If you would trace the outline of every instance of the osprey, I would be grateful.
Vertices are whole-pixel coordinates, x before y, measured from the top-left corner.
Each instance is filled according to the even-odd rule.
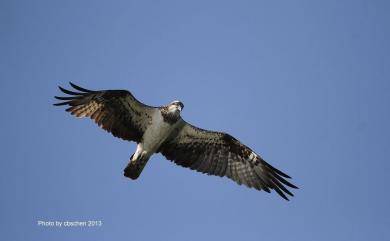
[[[124,170],[124,176],[134,180],[138,178],[151,156],[155,153],[160,153],[178,165],[210,175],[225,176],[233,180],[239,184],[243,184],[248,187],[269,192],[272,188],[282,197],[288,201],[287,195],[294,196],[285,186],[292,188],[298,188],[285,179],[289,176],[266,162],[257,154],[248,147],[227,133],[206,130],[193,126],[182,119],[180,114],[184,106],[181,101],[174,101],[167,105],[159,107],[148,106],[140,102],[128,90],[109,90],[93,91],[78,86],[70,82],[71,86],[78,92],[72,91],[59,87],[62,92],[70,96],[64,97],[55,96],[56,99],[64,101],[53,105],[59,106],[66,105],[71,106],[65,110],[78,117],[89,117],[95,121],[98,126],[111,133],[113,136],[138,143],[135,153],[131,156],[128,164]]]

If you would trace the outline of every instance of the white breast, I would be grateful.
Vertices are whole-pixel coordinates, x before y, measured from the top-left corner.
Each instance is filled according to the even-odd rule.
[[[157,151],[158,148],[169,135],[172,130],[173,130],[175,125],[171,125],[165,122],[164,121],[160,111],[158,110],[153,114],[152,119],[152,123],[146,130],[143,136],[142,149],[147,152],[151,154],[150,155]]]

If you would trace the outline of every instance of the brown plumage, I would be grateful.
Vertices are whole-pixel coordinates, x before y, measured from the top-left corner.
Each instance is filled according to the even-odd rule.
[[[177,164],[209,175],[226,176],[239,184],[243,184],[248,187],[269,192],[273,189],[282,197],[288,201],[288,196],[294,196],[286,187],[298,188],[286,180],[291,177],[270,165],[248,147],[227,133],[206,130],[198,128],[187,123],[179,116],[184,105],[179,101],[175,101],[168,105],[160,107],[151,107],[140,102],[127,90],[112,90],[92,91],[69,83],[78,92],[72,91],[59,87],[62,92],[70,96],[64,97],[54,97],[62,102],[53,105],[59,106],[66,105],[70,106],[65,110],[78,117],[88,117],[92,119],[102,128],[117,137],[130,141],[134,141],[138,143],[137,149],[124,171],[124,175],[132,179],[138,178],[152,154],[159,152]]]
[[[243,184],[248,187],[269,192],[272,188],[281,196],[288,201],[286,194],[294,196],[284,185],[293,188],[298,188],[286,180],[289,176],[269,164],[256,154],[251,157],[253,151],[230,135],[225,133],[205,130],[198,128],[187,123],[177,136],[163,144],[159,151],[168,159],[173,161],[178,165],[210,175],[225,176],[235,181],[240,185]]]
[[[80,92],[69,91],[61,87],[58,88],[67,95],[72,95],[68,97],[54,97],[59,100],[64,100],[64,102],[53,104],[57,106],[66,105],[71,106],[65,110],[77,117],[88,117],[94,120],[97,125],[115,136],[130,141],[134,141],[138,143],[141,141],[143,133],[147,127],[145,120],[151,120],[150,113],[153,109],[153,107],[147,106],[136,100],[131,93],[125,90],[113,90],[93,91],[82,88],[70,82],[71,86]]]

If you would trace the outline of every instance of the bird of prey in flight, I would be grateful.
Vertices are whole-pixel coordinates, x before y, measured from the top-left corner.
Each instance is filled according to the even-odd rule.
[[[269,192],[273,189],[282,197],[288,201],[287,195],[294,196],[286,187],[298,188],[287,180],[290,176],[270,165],[251,149],[227,133],[206,130],[194,126],[183,120],[180,114],[184,106],[181,101],[174,101],[167,105],[156,107],[149,106],[139,102],[128,90],[107,90],[93,91],[78,86],[70,82],[74,90],[69,90],[59,87],[62,92],[69,96],[63,97],[54,96],[62,102],[53,105],[60,106],[65,105],[69,106],[66,111],[77,117],[88,117],[94,120],[98,126],[109,132],[114,136],[129,141],[133,141],[138,144],[135,153],[131,155],[130,160],[124,171],[124,176],[133,179],[137,179],[141,173],[150,157],[155,153],[160,153],[178,165],[210,175],[226,176],[239,184],[243,184],[248,187]]]

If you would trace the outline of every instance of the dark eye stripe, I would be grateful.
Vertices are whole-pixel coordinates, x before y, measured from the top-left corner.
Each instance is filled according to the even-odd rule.
[[[181,106],[182,110],[184,108],[184,104],[180,102],[173,102],[172,104],[177,106]]]

